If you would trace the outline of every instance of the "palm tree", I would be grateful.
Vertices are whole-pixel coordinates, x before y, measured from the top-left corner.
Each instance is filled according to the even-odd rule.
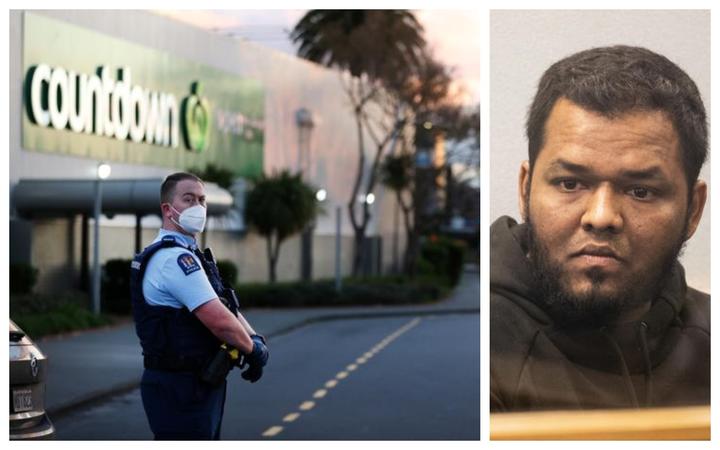
[[[363,265],[365,232],[371,216],[368,203],[363,203],[360,219],[356,215],[357,200],[364,179],[368,180],[364,188],[365,197],[372,192],[382,154],[398,136],[407,122],[401,102],[396,100],[386,113],[392,124],[379,132],[374,128],[366,108],[370,101],[381,103],[395,96],[389,91],[395,84],[399,74],[409,77],[425,55],[425,43],[422,27],[410,11],[402,10],[310,10],[298,23],[290,34],[291,39],[299,45],[299,56],[329,67],[337,68],[350,76],[343,78],[345,90],[351,102],[356,123],[358,140],[358,165],[352,192],[348,203],[349,217],[355,233],[355,247],[353,263],[353,274],[358,275]],[[365,160],[365,130],[369,133],[375,144],[375,153],[368,177],[364,177]]]
[[[417,21],[412,13],[406,10],[310,10],[298,23],[291,32],[290,36],[294,43],[299,43],[298,56],[326,66],[347,70],[355,77],[367,76],[374,81],[386,75],[382,68],[397,61],[412,66],[417,64],[420,53],[425,47],[422,27]]]

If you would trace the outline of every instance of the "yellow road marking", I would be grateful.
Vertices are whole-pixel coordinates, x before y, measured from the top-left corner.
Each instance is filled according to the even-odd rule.
[[[292,422],[296,420],[300,415],[300,413],[291,413],[284,417],[283,420],[285,422]]]
[[[307,401],[305,402],[304,402],[300,405],[299,409],[305,411],[312,409],[315,405],[315,403],[311,401]]]
[[[358,364],[364,364],[367,360],[367,358],[361,357],[356,360],[357,365]]]
[[[349,364],[346,369],[349,371],[353,371],[357,369],[358,366],[355,364]]]
[[[325,387],[327,388],[331,388],[335,387],[338,383],[338,381],[333,379],[325,383]]]
[[[267,437],[271,437],[275,436],[280,433],[283,429],[283,427],[279,426],[274,426],[264,431],[266,432],[263,432],[262,436]]]
[[[336,375],[337,380],[338,379],[343,379],[347,377],[348,375],[348,373],[344,371],[340,372]]]
[[[327,391],[323,389],[320,389],[313,394],[313,398],[320,399],[318,398],[323,398],[327,393]]]

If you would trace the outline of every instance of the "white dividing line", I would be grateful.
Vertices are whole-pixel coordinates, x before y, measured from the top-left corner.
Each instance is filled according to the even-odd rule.
[[[325,397],[326,393],[327,395],[327,390],[323,389],[320,389],[313,394],[313,398],[318,399]]]
[[[338,372],[335,377],[324,384],[325,388],[330,389],[336,387],[339,381],[348,377],[350,373],[358,369],[358,365],[364,364],[371,358],[400,336],[420,323],[421,318],[414,318],[413,320],[389,335],[385,337],[370,350],[366,352],[353,363],[347,366],[345,371]],[[262,437],[273,437],[282,432],[284,428],[281,426],[272,426],[262,433]],[[293,422],[299,418],[301,414],[296,411],[287,415],[283,418],[283,422],[289,423]],[[308,411],[314,408],[316,403],[312,401],[305,401],[297,408],[302,411]],[[328,392],[326,389],[319,389],[313,393],[313,398],[318,399],[324,398]]]
[[[311,401],[304,401],[299,407],[299,409],[303,411],[307,411],[311,409],[315,406],[315,402]]]
[[[273,437],[280,433],[283,429],[283,427],[279,426],[273,426],[265,431],[262,435],[264,437]]]
[[[283,422],[285,422],[289,423],[295,421],[299,416],[300,418],[300,413],[293,413],[289,414],[283,418]]]

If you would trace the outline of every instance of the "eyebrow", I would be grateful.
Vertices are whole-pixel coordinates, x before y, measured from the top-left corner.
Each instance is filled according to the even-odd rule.
[[[620,172],[619,177],[621,178],[639,180],[667,180],[659,166],[652,166],[642,169],[625,169]],[[570,162],[561,158],[557,158],[549,164],[548,171],[557,170],[564,170],[581,175],[593,175],[593,169],[584,165],[583,165]]]

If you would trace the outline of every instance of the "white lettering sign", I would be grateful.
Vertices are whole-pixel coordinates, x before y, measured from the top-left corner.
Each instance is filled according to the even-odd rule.
[[[179,105],[174,95],[165,93],[154,92],[132,84],[131,70],[126,67],[121,69],[118,79],[114,80],[106,66],[99,67],[99,74],[92,75],[80,74],[57,67],[53,68],[41,63],[33,71],[30,82],[30,112],[35,123],[43,127],[51,126],[57,130],[69,129],[77,133],[93,134],[123,140],[129,139],[134,142],[142,142],[175,148],[179,146]]]
[[[255,133],[256,133],[264,129],[264,124],[262,120],[255,119],[248,117],[241,113],[219,109],[215,109],[214,113],[217,118],[216,123],[217,129],[223,133],[231,134],[245,137],[247,139],[252,139]]]

